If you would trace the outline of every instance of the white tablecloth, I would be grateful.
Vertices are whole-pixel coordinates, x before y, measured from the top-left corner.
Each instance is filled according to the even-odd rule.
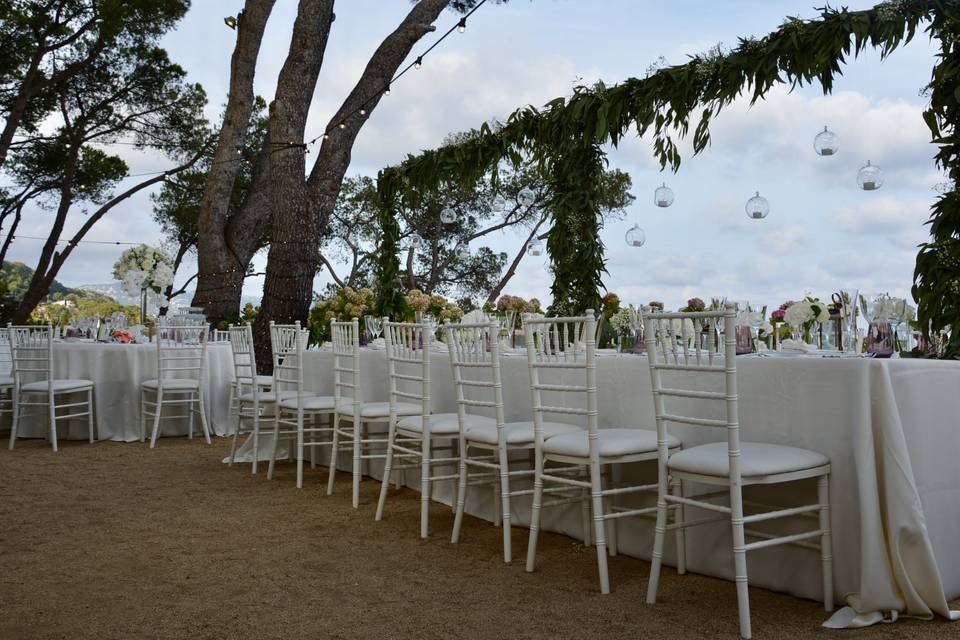
[[[831,457],[833,471],[831,493],[836,597],[858,594],[860,610],[895,610],[915,616],[948,615],[946,600],[960,596],[960,472],[960,363],[946,361],[747,357],[738,359],[741,439],[810,448]],[[597,373],[601,427],[655,427],[646,356],[598,357]],[[821,600],[819,554],[810,550],[783,546],[754,552],[747,557],[751,584]],[[732,579],[733,567],[729,527],[717,523],[688,531],[688,565],[692,571]],[[525,355],[511,355],[501,360],[506,420],[531,420],[531,404]],[[653,529],[651,521],[636,518],[618,521],[620,551],[642,558],[650,557]],[[386,400],[388,385],[383,351],[364,350],[360,361],[366,400]],[[432,358],[434,411],[456,411],[455,398],[447,353],[436,353]],[[305,375],[313,391],[332,394],[332,352],[319,350],[305,357]],[[544,527],[581,537],[579,509],[551,509],[544,513]],[[672,430],[687,446],[726,438],[719,430],[690,427]],[[480,517],[492,518],[492,493],[472,491],[467,510]],[[786,488],[788,499],[801,495],[815,499],[815,485],[803,481]],[[518,499],[514,511],[523,525],[529,521],[529,501]],[[784,503],[784,493],[752,495],[758,501]],[[436,499],[450,501],[450,487],[442,482],[437,488]],[[418,487],[414,470],[406,480]],[[379,478],[379,465],[373,464],[370,471]],[[668,562],[674,550],[668,540]]]
[[[155,344],[124,344],[84,342],[54,342],[53,353],[55,377],[88,379],[94,382],[94,407],[99,439],[131,442],[139,439],[139,414],[140,386],[143,381],[157,377],[157,348]],[[206,378],[204,382],[205,406],[210,427],[218,435],[225,435],[232,431],[229,422],[229,387],[233,376],[232,359],[229,343],[211,343],[207,350]],[[87,438],[86,420],[78,421],[58,422],[58,437],[69,439]],[[34,415],[27,418],[18,429],[21,436],[28,437],[44,437],[46,429],[46,420]],[[162,435],[185,435],[188,430],[187,420],[162,420]],[[199,419],[195,420],[195,435],[201,434]],[[182,413],[185,406],[174,406],[170,411]],[[147,424],[147,436],[151,426]]]

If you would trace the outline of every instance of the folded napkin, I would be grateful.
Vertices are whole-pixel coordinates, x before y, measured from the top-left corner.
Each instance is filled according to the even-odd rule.
[[[786,339],[781,342],[781,350],[788,352],[810,353],[816,351],[817,347],[814,345],[808,344],[801,341],[790,339]]]

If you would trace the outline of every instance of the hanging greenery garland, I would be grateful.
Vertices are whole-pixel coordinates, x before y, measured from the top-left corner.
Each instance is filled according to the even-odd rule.
[[[829,94],[844,62],[870,47],[879,50],[883,58],[913,38],[923,22],[930,37],[939,40],[941,49],[930,86],[931,103],[923,116],[940,150],[936,161],[949,175],[954,186],[934,204],[930,221],[932,241],[924,245],[918,257],[913,290],[921,320],[929,320],[935,330],[950,325],[960,328],[960,208],[954,185],[960,177],[960,143],[955,141],[958,106],[960,11],[951,0],[889,0],[867,10],[823,7],[817,20],[788,17],[777,30],[762,38],[741,38],[730,52],[716,47],[682,65],[658,68],[644,78],[632,78],[613,86],[576,87],[571,98],[557,98],[540,109],[530,106],[516,110],[502,125],[484,125],[456,143],[425,152],[380,175],[382,193],[410,201],[437,190],[450,180],[469,188],[488,173],[495,182],[497,168],[502,161],[517,164],[528,157],[538,163],[550,181],[582,190],[584,185],[561,173],[573,167],[562,159],[609,143],[616,147],[627,133],[651,137],[653,150],[663,168],[679,169],[681,158],[675,138],[687,137],[693,125],[692,141],[695,155],[710,146],[710,121],[745,92],[753,103],[761,99],[776,85],[800,86],[816,82]],[[602,286],[598,274],[603,272],[603,248],[598,235],[591,247],[579,247],[575,254],[551,255],[555,278],[554,289],[563,293],[560,305],[594,297],[593,291],[570,294],[560,278],[573,273],[578,259],[592,255],[587,279],[577,280],[577,286]],[[572,209],[564,203],[577,195],[554,193],[563,217]],[[552,233],[569,233],[569,221],[554,220]],[[960,355],[960,330],[947,353]],[[603,152],[590,151],[602,160]],[[580,175],[593,169],[579,168]]]

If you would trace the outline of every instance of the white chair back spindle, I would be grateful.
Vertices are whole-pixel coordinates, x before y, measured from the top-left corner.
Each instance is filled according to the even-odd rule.
[[[462,423],[469,409],[486,409],[495,414],[499,435],[502,436],[502,428],[505,421],[499,355],[498,326],[496,322],[446,325],[445,330],[454,379],[459,415]]]
[[[231,326],[227,332],[229,336],[234,367],[234,376],[236,387],[236,395],[241,396],[249,390],[256,392],[256,363],[252,329],[251,325]]]
[[[165,381],[180,379],[191,379],[200,381],[202,386],[206,369],[206,355],[208,331],[205,326],[189,324],[169,324],[159,328],[156,339],[158,362],[158,374],[159,386],[162,390]]]
[[[407,402],[419,404],[424,419],[431,414],[430,379],[430,350],[432,331],[426,324],[392,322],[385,320],[383,324],[388,365],[388,376],[390,385],[389,398],[390,403]]]
[[[299,321],[290,325],[282,325],[274,324],[271,320],[270,329],[273,364],[274,392],[290,391],[295,392],[297,397],[302,397],[304,392],[303,385],[303,355],[306,346],[305,333],[301,328]]]
[[[357,413],[362,402],[360,380],[359,320],[355,318],[349,321],[339,321],[335,319],[331,321],[332,344],[334,356],[334,394],[337,407],[352,405]]]
[[[51,325],[45,326],[12,326],[7,329],[12,352],[13,374],[16,388],[28,383],[53,379],[52,340],[53,333]],[[52,402],[53,392],[52,385],[47,392]]]

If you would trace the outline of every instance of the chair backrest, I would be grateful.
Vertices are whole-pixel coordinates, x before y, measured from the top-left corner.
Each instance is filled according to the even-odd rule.
[[[17,388],[25,383],[53,379],[52,342],[53,333],[51,325],[41,326],[8,326],[8,334],[12,352],[13,374]],[[52,396],[52,384],[50,387]]]
[[[462,421],[469,408],[492,408],[498,426],[498,442],[502,442],[502,427],[505,422],[499,357],[498,322],[491,322],[448,324],[444,326],[457,396],[458,412]]]
[[[247,386],[256,396],[260,390],[256,384],[256,361],[252,330],[251,325],[235,326],[231,325],[228,330],[234,367],[234,374],[237,385],[237,395],[247,394]]]
[[[229,330],[221,330],[215,329],[212,333],[212,338],[213,342],[230,342],[230,334]]]
[[[569,317],[535,318],[529,315],[525,319],[524,324],[528,333],[526,343],[537,448],[542,447],[542,426],[545,415],[583,416],[590,434],[596,435],[598,427],[598,416],[595,353],[596,320],[592,310],[587,310],[585,316]],[[599,457],[594,436],[589,441],[591,458]],[[576,378],[579,384],[568,384],[569,378]],[[574,402],[578,397],[581,402]]]
[[[164,385],[164,380],[183,379],[203,380],[206,366],[206,354],[208,331],[205,325],[185,324],[170,324],[157,327],[156,341],[158,360],[158,376],[160,388]]]
[[[359,412],[359,406],[362,401],[360,379],[359,324],[357,317],[347,321],[337,321],[334,317],[331,321],[331,331],[334,359],[334,392],[336,407],[340,407],[342,403],[353,403],[355,412]]]
[[[276,324],[271,320],[270,325],[271,347],[273,362],[273,388],[274,392],[285,391],[295,391],[299,400],[303,395],[303,355],[305,351],[308,337],[308,331],[303,330],[298,321],[293,324]]]
[[[648,312],[644,314],[646,340],[661,457],[666,456],[666,444],[669,424],[680,424],[727,429],[730,478],[735,484],[740,482],[738,396],[736,369],[736,312],[733,304],[727,304],[724,310],[674,313]],[[720,322],[724,330],[723,350],[719,349],[714,335]],[[704,417],[717,414],[722,407],[725,418]],[[707,334],[702,345],[700,337],[704,328]],[[671,406],[667,407],[667,398],[671,398]]]
[[[0,375],[8,375],[12,376],[13,364],[12,348],[11,344],[10,329],[6,327],[0,327]]]
[[[393,405],[398,402],[420,403],[422,415],[427,417],[431,412],[430,348],[433,335],[433,326],[427,323],[414,323],[392,322],[386,319],[383,322],[388,370],[389,388],[389,402]]]

